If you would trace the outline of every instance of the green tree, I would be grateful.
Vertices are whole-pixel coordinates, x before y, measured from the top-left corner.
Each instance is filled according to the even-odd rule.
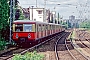
[[[9,10],[9,0],[0,0],[0,51],[2,48],[3,50],[6,44],[5,40],[8,39],[9,35],[8,32],[9,34],[9,13],[10,15]]]
[[[19,1],[17,0],[15,0],[15,20],[21,20],[25,19],[25,17],[22,12],[22,8],[18,5]]]
[[[90,21],[85,21],[81,23],[80,24],[80,28],[86,28],[90,29]]]
[[[0,31],[4,28],[5,29],[7,27],[9,18],[9,7],[8,0],[0,0]]]
[[[8,27],[9,25],[8,21],[9,21],[9,3],[8,3],[8,0],[0,0],[0,34],[2,32],[2,30],[6,30],[6,27]],[[2,36],[0,35],[0,36]],[[1,37],[0,38],[1,38]]]
[[[20,15],[19,20],[21,20],[25,19],[25,17],[23,13],[22,14],[22,9],[20,9]]]

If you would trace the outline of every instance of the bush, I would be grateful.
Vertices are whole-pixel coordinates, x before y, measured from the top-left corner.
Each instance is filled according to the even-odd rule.
[[[15,55],[12,59],[13,60],[42,60],[44,57],[45,56],[41,54],[37,54],[35,50],[34,52],[28,52],[25,54],[24,55],[16,54]]]
[[[1,38],[0,43],[0,50],[4,50],[7,44],[6,40],[5,42],[3,38]]]

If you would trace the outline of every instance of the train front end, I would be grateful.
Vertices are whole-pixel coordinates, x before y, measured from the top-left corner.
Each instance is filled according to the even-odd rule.
[[[24,21],[26,20],[17,20],[19,21],[14,21],[13,24],[13,40],[19,45],[23,45],[32,44],[35,40],[36,39],[35,36],[36,32],[35,31],[35,22],[30,22],[30,20],[28,21],[29,20]]]

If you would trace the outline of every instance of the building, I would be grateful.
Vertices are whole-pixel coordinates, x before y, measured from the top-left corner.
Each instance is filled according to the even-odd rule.
[[[75,20],[75,16],[72,15],[70,16],[69,17],[70,20]]]
[[[30,10],[30,20],[38,21],[45,22],[46,22],[44,16],[45,16],[44,11],[45,13],[44,8],[30,8],[29,12]]]
[[[53,11],[52,12],[48,9],[41,8],[37,8],[29,7],[30,8],[25,8],[21,9],[23,10],[23,13],[26,19],[33,20],[34,21],[38,21],[50,23],[55,23],[56,13],[57,12]]]
[[[52,20],[54,24],[56,20],[56,11],[52,11],[51,14],[52,12]]]
[[[75,16],[71,15],[70,17],[69,15],[69,22],[71,26],[71,28],[75,28],[78,27],[78,19],[75,19]]]
[[[46,22],[48,22],[49,24],[51,15],[49,8],[47,11],[46,9]]]

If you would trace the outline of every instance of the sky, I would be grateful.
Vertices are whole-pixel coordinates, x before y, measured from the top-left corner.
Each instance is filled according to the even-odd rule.
[[[44,8],[45,7],[46,9],[50,9],[50,11],[57,11],[55,12],[59,13],[59,15],[65,19],[69,19],[69,16],[73,15],[77,18],[90,18],[90,14],[89,16],[90,12],[89,9],[90,11],[90,1],[88,0],[18,0],[19,1],[19,5],[23,7],[23,8],[27,8],[32,6],[36,7],[36,1],[37,1],[37,7]],[[45,6],[45,1],[46,1],[46,5]]]

